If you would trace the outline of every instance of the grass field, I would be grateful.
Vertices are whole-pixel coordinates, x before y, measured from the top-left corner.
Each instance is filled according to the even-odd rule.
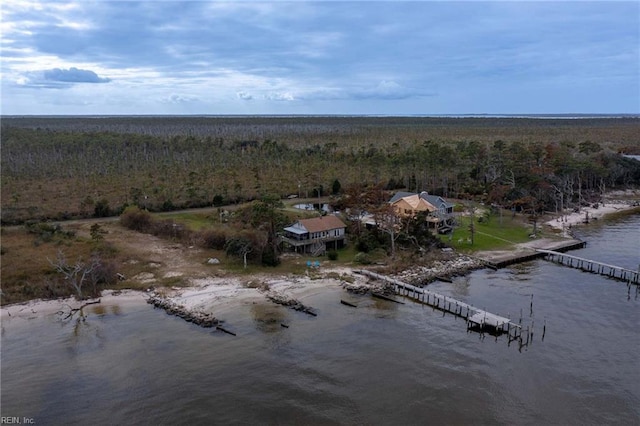
[[[519,243],[530,241],[530,236],[533,232],[533,225],[526,223],[526,217],[518,215],[513,219],[510,213],[504,213],[501,220],[497,215],[488,217],[482,215],[482,222],[478,221],[477,215],[474,224],[475,230],[473,238],[473,244],[471,244],[470,217],[466,216],[458,216],[459,225],[455,229],[452,236],[446,235],[440,235],[441,240],[458,251],[466,253],[472,253],[477,251],[494,250],[503,250],[508,249]],[[538,235],[540,235],[540,225]]]

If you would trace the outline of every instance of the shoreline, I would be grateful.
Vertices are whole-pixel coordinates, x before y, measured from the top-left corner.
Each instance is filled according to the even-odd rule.
[[[144,305],[149,294],[140,290],[104,290],[99,298],[90,299],[79,301],[72,297],[48,300],[36,299],[25,302],[2,306],[0,309],[0,318],[3,326],[10,322],[16,321],[22,322],[54,315],[67,313],[72,310],[78,309],[85,304],[100,301],[96,306],[111,306],[115,305],[126,306]]]
[[[353,268],[341,267],[318,271],[302,276],[275,276],[259,275],[246,279],[235,277],[211,277],[190,279],[190,286],[178,288],[162,288],[155,291],[129,290],[104,290],[101,297],[79,301],[72,297],[61,299],[46,300],[38,299],[0,307],[0,318],[3,327],[27,323],[31,320],[49,317],[57,321],[63,321],[67,314],[85,305],[108,307],[113,306],[143,307],[153,309],[152,299],[165,301],[171,309],[160,308],[172,314],[212,315],[223,323],[226,315],[241,306],[260,304],[280,304],[295,309],[296,304],[308,297],[328,290],[343,289],[347,292],[368,287],[374,288],[376,284],[369,284],[366,278],[355,273]]]
[[[225,315],[240,306],[262,303],[280,304],[295,309],[296,305],[312,309],[301,304],[301,300],[324,291],[341,288],[346,292],[366,293],[370,291],[380,291],[379,284],[372,283],[365,277],[354,272],[362,267],[343,266],[317,270],[308,270],[305,275],[275,275],[259,274],[249,277],[219,277],[191,278],[187,287],[161,288],[155,291],[129,290],[104,290],[100,298],[78,301],[72,297],[63,299],[45,300],[38,299],[0,307],[0,318],[3,326],[12,323],[21,323],[78,309],[86,303],[100,301],[96,306],[147,306],[150,298],[161,298],[182,312],[193,314],[209,314],[222,321]],[[562,231],[562,235],[568,237],[573,227],[581,226],[587,214],[590,220],[596,221],[612,214],[640,210],[640,189],[609,193],[601,205],[584,207],[578,212],[571,212],[545,222],[551,228]],[[476,270],[486,268],[485,263],[473,256],[453,252],[448,259],[434,261],[431,265],[411,268],[389,275],[412,284],[425,285],[436,280],[467,275]]]
[[[567,209],[563,212],[559,212],[554,219],[549,220],[543,223],[555,230],[562,231],[563,235],[568,236],[570,231],[573,227],[580,226],[599,220],[604,219],[608,216],[619,213],[631,213],[635,210],[640,211],[640,190],[627,190],[614,192],[607,194],[601,203],[596,203],[580,208],[579,211],[571,211]]]

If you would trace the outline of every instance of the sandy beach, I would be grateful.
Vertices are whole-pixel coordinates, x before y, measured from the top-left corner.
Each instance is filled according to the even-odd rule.
[[[607,194],[602,203],[594,204],[582,208],[576,212],[567,210],[560,216],[546,222],[545,224],[555,229],[562,230],[565,235],[568,235],[569,230],[574,227],[584,224],[588,220],[589,222],[599,220],[610,214],[623,212],[636,209],[640,209],[640,190],[628,190],[626,191],[618,191]]]
[[[26,302],[3,306],[0,310],[0,317],[3,325],[13,322],[20,323],[33,319],[49,316],[53,317],[58,316],[62,318],[73,309],[78,309],[84,304],[100,300],[100,306],[106,306],[125,305],[130,306],[146,304],[147,293],[139,291],[129,290],[116,291],[110,290],[104,290],[100,298],[79,301],[72,297],[62,299],[48,300],[37,299]]]
[[[48,316],[62,320],[72,309],[78,309],[85,303],[100,301],[99,306],[147,306],[147,300],[151,297],[160,297],[187,312],[211,313],[224,321],[225,314],[240,306],[261,303],[269,303],[272,298],[301,301],[307,297],[329,289],[356,288],[369,285],[366,278],[353,272],[350,268],[332,268],[323,270],[315,270],[304,276],[274,276],[260,275],[242,278],[236,277],[212,277],[191,279],[188,287],[161,288],[158,292],[152,291],[147,292],[130,290],[119,291],[105,290],[100,298],[78,301],[73,298],[50,300],[34,300],[23,303],[4,306],[0,309],[2,325],[22,323],[29,320]]]

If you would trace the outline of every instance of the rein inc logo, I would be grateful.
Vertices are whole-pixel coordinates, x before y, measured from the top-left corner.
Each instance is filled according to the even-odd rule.
[[[0,419],[0,424],[34,424],[36,423],[34,419],[35,418],[27,417],[20,417],[14,416],[16,417],[6,416],[1,416]]]

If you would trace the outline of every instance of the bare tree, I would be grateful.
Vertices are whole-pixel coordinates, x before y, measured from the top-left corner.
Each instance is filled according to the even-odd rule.
[[[225,246],[226,251],[227,255],[235,256],[239,256],[243,258],[245,270],[247,266],[247,258],[248,254],[252,252],[254,248],[251,240],[244,238],[241,237],[228,240]]]
[[[94,292],[98,279],[97,272],[101,265],[101,260],[99,256],[95,254],[92,256],[90,261],[86,262],[79,258],[74,264],[70,264],[67,260],[63,252],[59,250],[55,261],[48,260],[56,271],[60,273],[64,276],[64,280],[72,287],[78,300],[82,300],[86,298],[83,291],[87,284],[91,286]]]
[[[390,236],[391,244],[391,256],[395,258],[395,243],[400,235],[402,226],[401,221],[396,212],[391,205],[386,205],[377,210],[374,216],[376,223],[380,230],[386,233]]]

